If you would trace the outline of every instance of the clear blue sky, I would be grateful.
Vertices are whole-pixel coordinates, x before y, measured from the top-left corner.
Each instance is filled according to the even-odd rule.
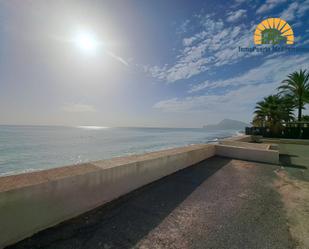
[[[257,24],[267,17],[281,17],[291,25],[295,34],[295,46],[309,47],[309,0],[292,1],[282,0],[251,1],[239,0],[224,1],[196,0],[164,0],[142,1],[137,0],[99,1],[87,0],[83,1],[1,0],[0,8],[0,124],[82,125],[128,126],[200,127],[204,124],[215,123],[224,118],[230,118],[250,122],[254,104],[265,96],[272,93],[288,73],[301,68],[309,70],[309,53],[278,53],[268,54],[239,52],[238,47],[253,46],[253,33]]]

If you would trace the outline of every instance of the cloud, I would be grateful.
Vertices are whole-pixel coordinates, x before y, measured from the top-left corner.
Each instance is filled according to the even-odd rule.
[[[191,20],[187,19],[186,20],[182,22],[180,26],[178,28],[177,33],[179,34],[183,34],[187,32],[188,32],[188,31],[190,28],[190,21]]]
[[[157,103],[153,106],[155,108],[165,112],[207,112],[210,116],[216,113],[221,113],[223,117],[231,116],[231,114],[242,112],[246,112],[247,114],[252,112],[252,104],[256,103],[259,100],[264,96],[268,95],[274,92],[277,85],[276,83],[271,83],[254,86],[256,85],[251,85],[245,86],[239,89],[230,91],[222,95],[213,94],[209,95],[192,96],[183,98],[173,98],[168,100],[164,100]]]
[[[96,108],[94,106],[85,104],[76,104],[72,103],[70,104],[66,104],[66,105],[62,107],[62,110],[66,112],[76,113],[91,112],[97,112]]]
[[[237,62],[240,58],[244,57],[255,56],[255,53],[247,54],[238,52],[238,46],[249,46],[252,41],[252,37],[253,27],[249,27],[243,24],[228,26],[220,19],[215,19],[210,15],[203,16],[198,16],[200,24],[203,30],[183,39],[183,45],[173,64],[161,66],[158,65],[145,67],[145,71],[154,77],[168,82],[169,83],[184,79],[190,78],[214,67],[230,64]]]
[[[241,5],[246,4],[243,6],[247,5],[248,6],[255,7],[256,1],[254,0],[234,0],[234,2],[230,5],[232,9],[236,9],[237,8]]]
[[[118,61],[124,65],[127,66],[129,66],[129,64],[126,60],[110,51],[106,51],[106,53],[114,59]]]
[[[296,13],[299,7],[299,4],[297,2],[293,2],[288,8],[281,13],[281,18],[285,20],[289,21],[294,19],[296,15]]]
[[[247,11],[243,9],[239,9],[239,10],[229,12],[228,14],[227,21],[230,22],[236,22],[245,17],[246,17],[246,15]]]
[[[308,14],[309,6],[309,0],[307,0],[305,1],[300,3],[298,2],[294,2],[290,4],[288,8],[283,11],[280,15],[281,18],[287,21],[291,21],[295,19],[295,18],[299,18],[305,15],[306,14]]]
[[[266,4],[261,5],[257,10],[256,13],[261,14],[269,11],[273,9],[279,5],[287,1],[285,0],[268,0],[264,3]]]
[[[198,92],[204,90],[212,90],[220,88],[233,87],[238,87],[246,85],[256,85],[263,84],[266,82],[281,82],[284,77],[289,73],[302,68],[309,68],[309,55],[293,56],[288,55],[284,57],[282,56],[274,58],[268,58],[264,63],[257,67],[252,69],[245,73],[239,76],[228,79],[222,80],[210,81],[206,80],[206,81],[196,85],[193,85],[189,92],[189,93],[193,93]]]

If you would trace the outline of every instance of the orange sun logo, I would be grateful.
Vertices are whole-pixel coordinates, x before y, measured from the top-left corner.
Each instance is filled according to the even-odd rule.
[[[257,26],[254,35],[254,42],[256,45],[265,44],[283,44],[281,43],[289,44],[293,44],[294,42],[294,35],[293,31],[291,27],[287,22],[282,19],[278,18],[269,18],[264,20],[259,24]]]

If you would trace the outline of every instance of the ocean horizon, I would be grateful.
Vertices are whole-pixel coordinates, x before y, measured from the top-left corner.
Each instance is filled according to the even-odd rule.
[[[139,154],[166,149],[196,144],[209,143],[213,143],[222,138],[238,135],[240,130],[209,130],[201,128],[173,128],[139,127],[115,127],[93,126],[66,126],[22,125],[0,125],[0,176],[23,173],[64,166],[78,164],[91,161],[107,159],[120,156]]]

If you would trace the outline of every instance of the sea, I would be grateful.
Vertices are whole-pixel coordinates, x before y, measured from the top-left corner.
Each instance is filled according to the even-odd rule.
[[[238,130],[210,130],[199,128],[119,128],[96,126],[78,126],[74,127],[54,126],[24,126],[0,125],[0,176],[9,175],[46,169],[69,165],[121,156],[132,155],[195,144],[208,143],[214,143],[223,138],[238,135]]]

